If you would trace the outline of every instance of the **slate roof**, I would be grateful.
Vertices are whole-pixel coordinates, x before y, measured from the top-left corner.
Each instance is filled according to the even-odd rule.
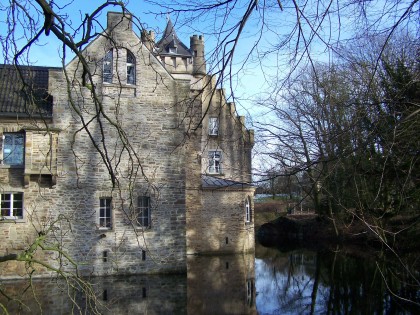
[[[163,35],[161,39],[156,44],[157,49],[157,53],[161,55],[176,55],[180,56],[191,57],[192,54],[188,47],[184,45],[178,37],[175,31],[172,23],[170,19],[169,19]],[[171,53],[169,48],[176,48],[176,53]]]
[[[25,66],[19,66],[19,70],[13,65],[0,64],[0,117],[38,117],[51,118],[53,109],[53,98],[48,92],[49,68],[45,67]]]
[[[249,188],[253,187],[253,185],[246,183],[239,182],[231,180],[224,179],[212,176],[207,175],[203,175],[201,176],[202,182],[202,188],[211,188],[215,189],[220,188],[225,188],[238,189]]]

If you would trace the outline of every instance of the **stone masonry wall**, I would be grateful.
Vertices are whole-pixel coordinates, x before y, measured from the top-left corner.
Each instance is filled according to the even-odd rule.
[[[223,90],[215,89],[215,82],[210,82],[206,87],[202,94],[203,106],[203,111],[206,115],[203,120],[202,147],[202,155],[203,159],[202,166],[202,173],[209,173],[208,167],[209,163],[208,158],[208,152],[215,150],[222,152],[221,169],[221,173],[214,176],[216,176],[231,180],[249,183],[252,181],[251,170],[251,151],[254,144],[253,134],[253,130],[247,130],[245,126],[245,121],[244,117],[238,117],[234,103],[227,103]],[[219,128],[218,135],[209,135],[209,119],[213,117],[219,120]]]
[[[2,141],[4,132],[23,132],[25,135],[25,147],[29,148],[25,153],[24,165],[12,166],[0,164],[0,193],[24,193],[23,208],[23,218],[14,220],[6,219],[2,217],[0,221],[0,235],[2,235],[2,242],[0,242],[0,256],[11,254],[19,254],[25,251],[34,241],[39,235],[40,232],[49,228],[51,221],[51,215],[57,205],[57,196],[52,188],[52,177],[47,172],[42,173],[40,168],[35,169],[34,165],[41,165],[46,165],[43,158],[45,152],[52,148],[48,145],[45,146],[45,142],[41,141],[38,146],[37,141],[33,142],[32,132],[28,127],[34,128],[34,122],[22,120],[18,121],[11,119],[1,119],[0,130],[0,147],[3,147]],[[24,262],[9,261],[2,263],[0,270],[0,278],[15,277],[20,277],[27,274],[27,267]],[[47,251],[37,251],[34,257],[42,261],[49,260],[54,257],[54,253]],[[38,273],[46,273],[47,269],[40,265],[36,265],[35,267]],[[41,139],[53,137],[51,133],[44,131],[42,133]],[[25,185],[25,175],[27,170],[31,171],[28,174],[30,181]],[[50,167],[52,159],[48,159]],[[42,129],[42,122],[38,127]],[[39,164],[35,162],[40,160]]]
[[[199,211],[192,214],[190,219],[191,225],[190,234],[194,236],[189,241],[189,247],[188,249],[190,253],[229,253],[254,252],[254,226],[253,221],[246,223],[245,212],[245,201],[248,196],[252,202],[253,188],[249,188],[241,191],[226,190],[220,189],[202,191],[202,207]],[[254,206],[251,202],[251,210]],[[253,212],[250,217],[253,218]]]
[[[75,254],[85,272],[98,274],[167,272],[185,270],[185,169],[183,165],[185,150],[180,144],[183,140],[183,129],[178,128],[179,109],[174,95],[186,93],[174,81],[166,71],[141,44],[138,37],[123,24],[112,31],[114,43],[101,36],[84,51],[90,62],[94,83],[99,93],[100,103],[94,104],[88,88],[80,85],[81,67],[75,60],[65,68],[73,79],[72,98],[75,104],[72,109],[66,89],[61,88],[59,76],[54,80],[52,89],[56,101],[55,126],[62,130],[58,155],[59,171],[56,190],[61,194],[60,214],[74,222],[63,239],[67,251]],[[133,220],[137,201],[139,196],[149,196],[151,200],[151,228],[139,228]],[[98,228],[99,201],[101,197],[112,197],[113,227],[107,230]],[[114,49],[114,75],[112,84],[102,83],[100,61],[108,49]],[[126,85],[125,80],[126,47],[136,56],[137,85]],[[80,132],[82,119],[90,124]],[[98,112],[98,104],[103,107]]]
[[[0,222],[0,229],[3,239],[0,249],[0,254],[23,251],[42,232],[48,230],[48,243],[60,246],[78,265],[78,271],[83,274],[130,274],[186,271],[185,207],[186,199],[185,147],[181,145],[184,141],[183,109],[176,101],[188,96],[188,82],[176,82],[155,58],[141,43],[138,37],[123,23],[111,31],[114,42],[100,36],[84,50],[93,78],[86,86],[82,86],[82,68],[76,58],[66,66],[65,71],[50,71],[49,89],[54,99],[54,114],[51,126],[58,131],[56,158],[56,182],[54,186],[44,183],[31,174],[27,187],[23,185],[23,169],[0,169],[1,189],[24,192],[24,219],[19,222]],[[134,219],[139,196],[148,196],[151,200],[151,228],[140,227]],[[112,197],[112,228],[104,229],[99,228],[99,199]],[[114,78],[111,84],[102,83],[102,58],[110,48],[114,49]],[[136,85],[130,85],[126,83],[126,48],[136,56]],[[66,259],[60,260],[57,254],[51,251],[39,258],[54,266],[72,270],[72,264]],[[1,269],[1,276],[19,276],[25,272],[25,266],[13,262]],[[33,139],[30,150],[43,147],[41,139],[37,134]],[[35,276],[45,275],[45,270],[37,266]],[[92,86],[96,87],[98,103],[93,101]],[[37,166],[45,162],[36,160]]]

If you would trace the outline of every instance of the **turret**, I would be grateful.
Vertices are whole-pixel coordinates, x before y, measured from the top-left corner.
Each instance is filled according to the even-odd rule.
[[[202,35],[198,36],[194,35],[190,37],[190,49],[193,55],[193,74],[196,75],[205,75],[206,73],[206,62],[204,56],[204,39]]]

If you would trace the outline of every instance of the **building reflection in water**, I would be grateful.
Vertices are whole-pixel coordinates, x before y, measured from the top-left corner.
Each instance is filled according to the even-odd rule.
[[[250,314],[257,314],[255,303],[255,287],[254,254],[246,255],[206,256],[193,256],[188,258],[188,275],[149,275],[118,277],[96,277],[87,280],[92,284],[91,298],[85,294],[72,289],[64,280],[41,279],[33,280],[33,290],[29,288],[26,280],[1,281],[0,289],[15,300],[7,300],[4,296],[0,296],[0,303],[6,306],[10,314],[92,314],[96,313],[105,314]]]
[[[187,291],[188,301],[187,306],[188,310],[188,314],[257,314],[255,303],[255,281],[254,254],[249,254],[245,255],[207,256],[189,257],[188,262],[188,282]]]

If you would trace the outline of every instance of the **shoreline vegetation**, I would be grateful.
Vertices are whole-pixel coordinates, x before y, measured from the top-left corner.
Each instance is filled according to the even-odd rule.
[[[291,210],[292,201],[287,199],[266,197],[267,198],[257,198],[255,202],[255,230],[258,241],[265,246],[283,247],[298,246],[321,248],[323,247],[332,248],[337,245],[357,247],[362,251],[369,249],[376,251],[387,250],[393,250],[399,253],[407,253],[413,251],[420,251],[420,230],[419,225],[420,215],[412,216],[405,216],[399,215],[388,218],[384,217],[366,217],[362,220],[353,215],[342,216],[334,218],[335,222],[329,217],[325,215],[318,215],[307,209]]]

